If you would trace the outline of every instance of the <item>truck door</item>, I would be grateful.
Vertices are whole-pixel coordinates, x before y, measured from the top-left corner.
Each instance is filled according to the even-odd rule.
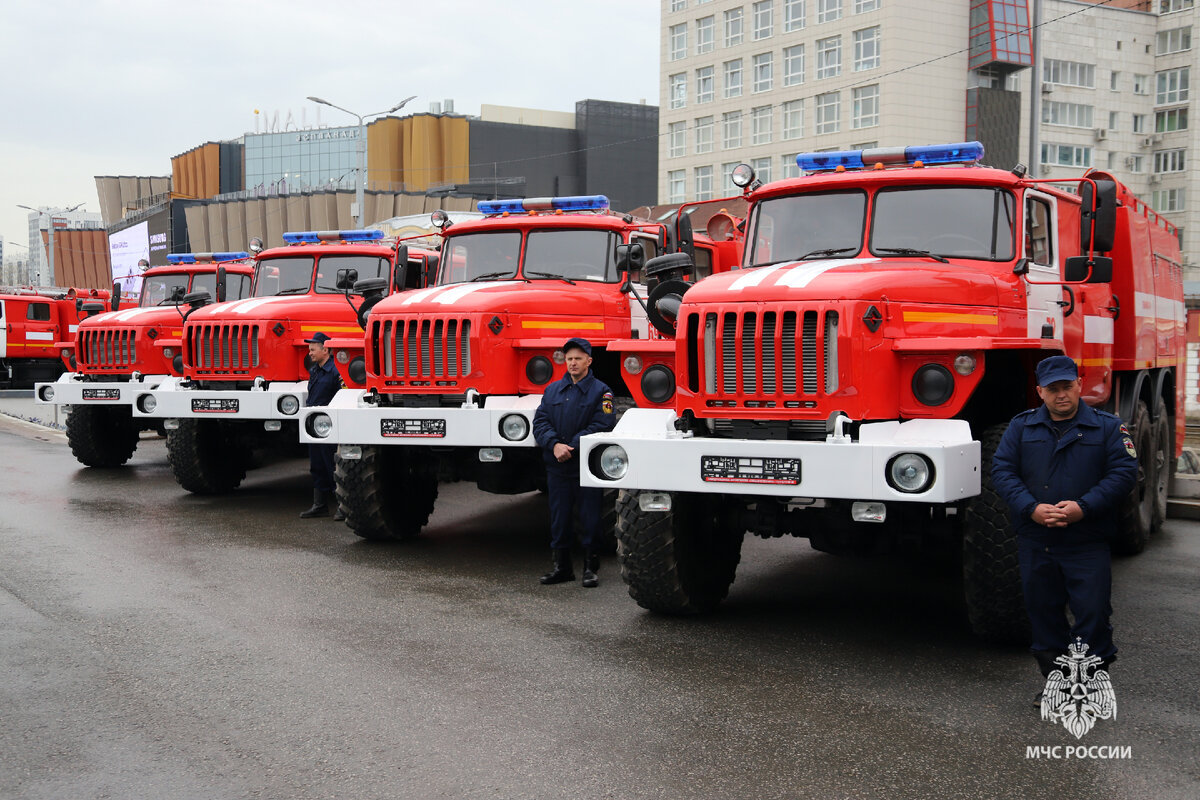
[[[1059,266],[1059,248],[1055,198],[1030,190],[1025,195],[1024,255],[1028,262],[1028,270],[1026,274],[1027,336],[1031,338],[1045,338],[1047,324],[1053,328],[1050,338],[1066,340],[1063,325],[1063,308],[1060,304],[1064,297]]]
[[[39,300],[28,302],[25,323],[25,356],[40,358],[54,356],[53,344],[57,341],[58,327],[55,311],[52,302]]]

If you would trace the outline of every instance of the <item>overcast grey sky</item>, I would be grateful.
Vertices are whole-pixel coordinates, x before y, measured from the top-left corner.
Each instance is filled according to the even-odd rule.
[[[430,102],[453,98],[457,113],[478,114],[481,103],[570,111],[581,98],[658,104],[658,0],[438,0],[359,0],[349,3],[309,0],[61,0],[52,4],[0,0],[0,232],[7,252],[23,254],[28,238],[27,213],[16,205],[68,207],[83,201],[85,210],[99,212],[95,175],[169,175],[171,157],[205,142],[234,138],[255,128],[254,110],[314,121],[318,107],[322,124],[352,124],[355,118],[305,101],[311,94],[360,113],[384,110],[410,94],[418,96],[403,111],[427,111]]]

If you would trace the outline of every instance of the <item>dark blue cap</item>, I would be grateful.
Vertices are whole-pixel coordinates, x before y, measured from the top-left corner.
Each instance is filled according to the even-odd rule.
[[[1075,361],[1068,356],[1059,355],[1046,358],[1039,363],[1036,368],[1037,386],[1046,387],[1058,381],[1072,381],[1078,379],[1078,371]]]
[[[577,337],[573,337],[564,344],[563,349],[564,354],[574,348],[581,349],[590,357],[592,354],[592,348],[590,342],[582,338]]]
[[[324,345],[331,338],[323,332],[317,332],[311,338],[304,340],[307,343],[312,343]]]

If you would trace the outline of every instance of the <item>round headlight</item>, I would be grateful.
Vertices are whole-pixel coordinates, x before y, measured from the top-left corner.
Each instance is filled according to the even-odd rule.
[[[441,209],[437,209],[431,213],[431,224],[436,228],[440,229],[444,227],[449,219],[447,212]]]
[[[977,366],[977,362],[974,356],[964,353],[956,357],[954,363],[954,369],[959,375],[968,376],[974,372]]]
[[[144,413],[150,413],[154,412],[157,406],[157,400],[152,394],[143,394],[138,399],[138,405],[140,410]]]
[[[170,359],[174,356],[174,352],[173,348],[169,347],[165,347],[163,350],[163,355],[165,358]]]
[[[647,399],[654,403],[665,403],[673,397],[676,387],[673,372],[666,365],[657,364],[647,369],[641,379],[641,388]]]
[[[611,480],[619,480],[626,475],[628,467],[628,460],[626,451],[620,445],[608,445],[600,453],[599,466],[603,476]]]
[[[298,398],[292,395],[283,395],[278,402],[278,410],[285,415],[292,415],[296,413],[300,406]]]
[[[510,414],[503,417],[500,422],[500,432],[503,437],[510,441],[520,441],[526,438],[529,432],[529,426],[528,422],[524,416],[517,414]]]
[[[332,421],[328,414],[322,413],[317,413],[308,418],[308,426],[310,434],[317,438],[325,438],[329,436],[332,430]]]
[[[752,167],[748,164],[743,163],[738,165],[731,171],[731,180],[734,185],[740,188],[748,186],[754,179],[755,173]]]
[[[42,386],[39,392],[40,398],[45,402],[49,402],[53,401],[55,394],[53,385]]]
[[[554,363],[560,365],[565,364],[565,353],[560,349],[553,352],[551,357]]]
[[[348,352],[344,350],[338,350],[335,357],[338,364],[346,364],[350,361],[350,356]]]
[[[69,348],[63,348],[61,351],[62,358],[67,359],[73,355],[73,351]]]
[[[527,378],[533,383],[538,385],[542,385],[548,382],[553,375],[553,366],[551,362],[547,357],[539,355],[532,358],[527,362],[526,369]]]
[[[917,400],[926,406],[939,406],[948,401],[953,393],[954,385],[954,379],[952,373],[945,366],[938,364],[926,364],[919,368],[915,373],[912,380],[912,391]]]
[[[933,466],[924,455],[912,453],[904,453],[893,457],[887,465],[887,478],[889,485],[899,491],[907,493],[917,493],[925,491],[933,481]]]
[[[623,363],[625,371],[631,374],[636,375],[640,373],[643,367],[643,363],[640,357],[635,355],[630,355],[625,358]]]

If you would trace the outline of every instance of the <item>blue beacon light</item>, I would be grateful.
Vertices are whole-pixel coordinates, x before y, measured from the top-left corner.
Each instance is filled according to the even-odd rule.
[[[488,215],[508,213],[512,214],[533,211],[574,211],[603,210],[609,208],[609,199],[603,195],[534,198],[521,198],[478,202],[477,207],[479,212]]]
[[[249,258],[249,253],[241,251],[235,252],[192,253],[178,254],[168,254],[167,261],[170,265],[236,261]]]
[[[911,166],[919,162],[925,165],[971,163],[980,161],[984,154],[983,145],[976,141],[937,145],[916,146],[901,148],[874,148],[861,150],[802,153],[796,155],[796,163],[802,170],[810,172],[834,170],[840,166],[847,169],[863,169],[869,165],[880,164],[887,166]]]
[[[327,241],[345,241],[349,242],[382,240],[385,236],[380,229],[362,229],[360,230],[323,231],[287,232],[283,234],[284,241],[289,244],[310,243],[317,243]]]

